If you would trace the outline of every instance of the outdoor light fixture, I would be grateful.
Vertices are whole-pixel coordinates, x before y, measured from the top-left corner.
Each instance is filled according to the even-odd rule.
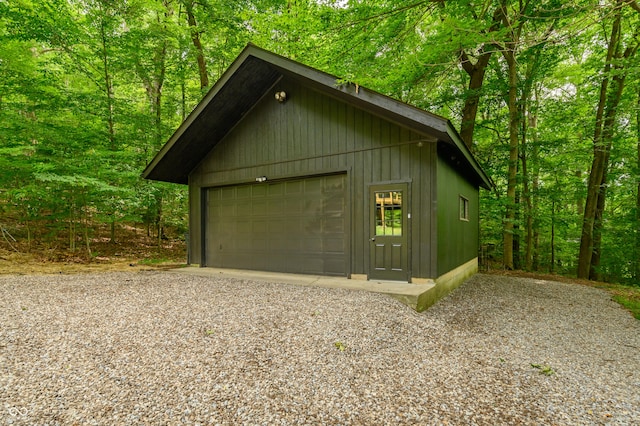
[[[277,91],[275,94],[275,98],[278,102],[283,103],[286,101],[287,97],[287,96],[286,92],[282,91]]]
[[[265,176],[260,176],[255,179],[255,181],[261,183],[267,181],[267,177]]]

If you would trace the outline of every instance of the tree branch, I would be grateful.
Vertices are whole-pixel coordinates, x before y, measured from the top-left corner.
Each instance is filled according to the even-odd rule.
[[[627,5],[628,5],[636,11],[640,13],[640,4],[635,0],[627,0]]]

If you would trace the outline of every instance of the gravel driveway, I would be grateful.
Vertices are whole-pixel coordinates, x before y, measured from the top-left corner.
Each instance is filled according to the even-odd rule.
[[[432,308],[419,314],[387,296],[362,292],[181,275],[173,272],[143,272],[48,276],[0,276],[0,424],[54,425],[87,424],[484,424],[640,424],[640,323],[608,298],[606,292],[579,285],[478,274]]]

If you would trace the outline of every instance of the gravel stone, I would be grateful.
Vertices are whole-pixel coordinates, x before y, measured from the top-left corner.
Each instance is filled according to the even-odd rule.
[[[550,424],[561,425],[640,424],[640,323],[613,302],[605,291],[583,286],[539,280],[478,274],[426,312],[419,313],[384,295],[349,290],[306,287],[226,278],[190,276],[172,272],[140,272],[43,276],[0,276],[0,425],[108,425],[115,424],[220,425],[360,424],[453,425]]]

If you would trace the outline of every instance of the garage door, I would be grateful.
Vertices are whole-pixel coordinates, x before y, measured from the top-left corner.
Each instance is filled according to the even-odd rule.
[[[347,228],[346,223],[346,174],[301,179],[208,189],[205,251],[206,266],[299,273],[346,276],[346,266]]]

